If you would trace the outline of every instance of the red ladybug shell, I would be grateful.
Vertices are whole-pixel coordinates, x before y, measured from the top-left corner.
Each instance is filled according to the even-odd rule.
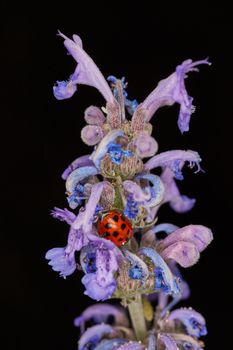
[[[132,227],[128,219],[125,218],[124,215],[119,213],[118,211],[114,210],[105,215],[104,217],[99,219],[97,224],[98,228],[98,232],[100,236],[102,236],[106,239],[111,240],[115,245],[120,246],[124,244],[132,237],[133,231]]]

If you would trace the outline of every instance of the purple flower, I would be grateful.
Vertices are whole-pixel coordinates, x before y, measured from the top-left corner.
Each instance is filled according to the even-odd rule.
[[[213,237],[211,230],[204,226],[200,225],[191,225],[178,229],[172,233],[159,243],[157,248],[161,255],[165,260],[173,259],[183,267],[187,267],[191,266],[196,263],[199,258],[200,254],[208,245],[212,241]]]
[[[85,155],[80,157],[79,157],[72,162],[64,171],[62,174],[62,179],[65,180],[66,180],[71,173],[72,172],[76,169],[80,167],[90,166],[94,166],[93,162],[89,159],[90,155]]]
[[[93,186],[93,190],[84,211],[80,211],[77,217],[66,209],[64,210],[56,208],[51,212],[54,217],[67,222],[71,226],[69,232],[67,246],[64,248],[54,248],[50,250],[46,253],[46,259],[50,260],[49,264],[55,271],[59,271],[61,276],[65,277],[73,273],[76,267],[75,258],[75,251],[79,251],[83,247],[87,245],[91,241],[104,242],[105,240],[100,238],[96,236],[93,230],[93,220],[97,205],[99,201],[100,196],[103,189],[104,183],[99,183]],[[104,244],[110,245],[112,242],[107,242]]]
[[[82,282],[86,289],[85,294],[94,299],[98,301],[103,300],[109,299],[115,291],[116,287],[116,281],[114,275],[118,268],[117,255],[115,251],[117,249],[113,243],[109,242],[99,239],[99,240],[89,244],[82,249],[80,259],[81,265],[86,275],[82,278]]]
[[[204,336],[207,334],[207,328],[206,330],[205,320],[201,314],[190,308],[188,309],[183,308],[181,309],[177,309],[171,312],[168,317],[168,320],[179,321],[185,326],[187,334],[191,336],[199,338],[199,337]]]
[[[187,76],[187,73],[191,71],[199,71],[195,66],[202,64],[210,64],[207,59],[194,62],[193,63],[191,59],[184,61],[181,65],[177,66],[176,71],[167,78],[159,82],[157,86],[145,100],[140,104],[140,108],[146,111],[146,121],[150,121],[151,118],[158,108],[167,105],[172,105],[176,102],[180,104],[180,111],[178,120],[178,124],[179,128],[182,133],[189,130],[189,124],[191,115],[194,110],[192,103],[193,98],[188,95],[185,88],[184,80]],[[138,111],[136,109],[135,113]]]
[[[125,135],[123,134],[125,133],[121,130],[112,130],[114,131],[110,131],[101,141],[95,150],[92,154],[90,158],[94,163],[97,169],[99,169],[100,165],[100,162],[108,151],[109,151],[109,147],[117,137]]]
[[[154,273],[155,277],[155,290],[158,291],[163,291],[164,293],[171,294],[175,295],[180,294],[180,291],[177,283],[168,266],[161,256],[153,249],[151,248],[142,248],[139,250],[140,254],[144,255],[151,259],[155,267]]]
[[[70,208],[74,209],[79,205],[81,204],[81,200],[86,199],[83,195],[84,190],[82,186],[80,186],[80,182],[86,181],[85,180],[85,179],[95,175],[98,174],[98,170],[93,166],[84,166],[76,169],[70,173],[66,180],[66,190],[68,194],[68,198],[67,198]]]
[[[111,317],[115,318],[114,319],[114,325],[122,326],[127,327],[129,326],[129,322],[123,309],[118,308],[112,305],[104,303],[100,303],[91,306],[86,309],[79,317],[75,318],[74,322],[75,326],[80,327],[82,332],[82,334],[85,328],[85,323],[91,320],[98,324],[99,323],[107,322],[107,320]]]
[[[75,59],[78,64],[73,75],[68,83],[64,82],[58,82],[58,86],[54,86],[54,94],[56,98],[61,99],[69,98],[73,95],[76,90],[76,84],[83,84],[95,87],[103,95],[107,102],[114,102],[114,97],[105,79],[98,68],[93,61],[83,49],[81,40],[78,35],[73,35],[73,40],[70,39],[63,34],[59,33],[64,40],[64,44],[71,56]]]

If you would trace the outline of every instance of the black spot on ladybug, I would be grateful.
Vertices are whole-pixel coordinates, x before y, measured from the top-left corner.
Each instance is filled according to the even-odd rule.
[[[107,225],[106,223],[104,227],[107,229],[111,228],[113,226],[109,223],[107,223]]]
[[[123,221],[125,221],[125,218],[122,214],[121,219]]]
[[[118,222],[119,218],[116,214],[115,216],[114,214],[113,219],[115,222]]]
[[[128,228],[127,233],[128,236],[130,234],[130,230]]]
[[[110,237],[110,233],[108,232],[104,232],[104,236],[106,237]]]
[[[119,238],[118,240],[119,242],[123,241],[123,238]]]
[[[126,227],[126,224],[124,223],[122,225],[121,223],[121,228],[123,231]]]
[[[113,234],[114,237],[116,237],[120,234],[116,231],[114,231]]]

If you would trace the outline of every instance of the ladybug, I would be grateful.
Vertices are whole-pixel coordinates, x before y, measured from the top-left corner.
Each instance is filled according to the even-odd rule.
[[[124,244],[132,237],[133,231],[132,227],[129,220],[122,214],[115,210],[112,211],[104,215],[100,218],[99,219],[97,225],[99,235],[105,238],[106,239],[111,240],[115,245],[120,246]]]

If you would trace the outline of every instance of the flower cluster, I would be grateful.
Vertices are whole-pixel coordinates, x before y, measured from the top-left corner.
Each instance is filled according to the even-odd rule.
[[[195,199],[182,195],[177,187],[176,180],[183,180],[182,168],[186,165],[199,171],[201,159],[197,152],[189,150],[175,150],[158,153],[158,145],[152,134],[151,118],[159,107],[180,103],[178,126],[182,133],[189,130],[190,117],[194,110],[192,103],[193,98],[187,94],[184,82],[188,72],[197,71],[200,64],[209,64],[207,59],[195,62],[186,59],[168,78],[161,81],[146,99],[140,104],[135,100],[128,100],[125,78],[119,79],[111,75],[107,82],[96,65],[83,49],[81,39],[75,34],[72,40],[60,33],[66,48],[77,64],[74,72],[67,81],[58,81],[53,90],[55,97],[59,100],[70,98],[76,91],[79,84],[84,84],[95,87],[103,96],[106,101],[106,107],[89,106],[83,115],[87,124],[81,131],[81,138],[88,146],[95,146],[91,153],[80,157],[73,161],[62,174],[65,185],[68,205],[71,210],[55,208],[52,212],[53,217],[66,222],[69,226],[67,244],[63,247],[50,249],[45,255],[53,269],[65,278],[81,268],[84,274],[82,282],[85,287],[85,294],[97,301],[102,301],[112,298],[120,298],[123,306],[129,306],[129,312],[134,304],[144,309],[145,318],[144,322],[149,330],[146,335],[140,337],[135,329],[130,328],[126,314],[121,310],[108,304],[101,304],[90,307],[74,322],[80,327],[82,335],[79,342],[79,350],[94,349],[98,350],[117,349],[202,349],[202,344],[198,338],[206,333],[205,322],[202,316],[192,309],[178,309],[170,312],[172,306],[189,294],[188,285],[182,278],[178,265],[185,268],[191,266],[197,262],[201,253],[213,239],[211,230],[201,225],[190,225],[180,228],[172,224],[164,223],[157,223],[157,213],[162,204],[168,203],[173,210],[180,213],[190,210],[195,203]],[[85,331],[85,321],[93,320],[95,325]],[[157,297],[158,304],[154,313],[150,300]],[[110,315],[114,320],[111,325],[107,324]],[[165,238],[161,240],[159,232],[165,233]],[[160,176],[151,172],[160,170]]]
[[[152,325],[145,343],[135,341],[134,332],[129,326],[128,318],[124,310],[111,305],[102,303],[91,306],[84,311],[83,314],[74,320],[75,326],[80,327],[81,335],[79,342],[79,350],[87,349],[104,350],[108,349],[121,350],[152,350],[156,349],[161,350],[167,349],[172,350],[182,349],[187,350],[201,350],[205,344],[199,338],[207,334],[205,321],[201,314],[191,308],[184,308],[176,309],[163,315],[158,307],[155,313],[151,303],[144,297],[143,302],[146,310],[145,315],[148,324]],[[86,330],[85,324],[87,321],[93,325]],[[108,320],[111,320],[111,325],[107,324]],[[155,315],[152,323],[153,314]]]

